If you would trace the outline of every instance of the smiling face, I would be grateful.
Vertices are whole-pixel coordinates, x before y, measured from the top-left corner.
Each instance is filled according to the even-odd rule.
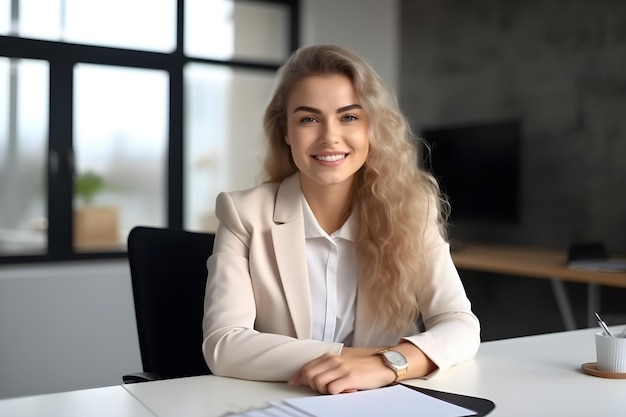
[[[365,163],[369,150],[368,127],[368,118],[360,104],[355,90],[349,78],[340,74],[328,75],[307,77],[301,80],[294,86],[287,99],[287,132],[284,140],[290,146],[292,157],[300,173],[301,186],[304,193],[324,192],[329,186],[349,193],[355,174]]]

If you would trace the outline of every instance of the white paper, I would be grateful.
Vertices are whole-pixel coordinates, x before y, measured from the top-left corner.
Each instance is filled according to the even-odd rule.
[[[332,395],[323,395],[291,399],[275,402],[269,407],[259,410],[249,411],[238,414],[229,414],[229,417],[347,417],[353,416],[364,417],[381,417],[385,416],[402,417],[457,417],[472,416],[477,414],[473,411],[438,399],[401,385],[351,393]]]
[[[570,261],[567,266],[572,269],[578,269],[594,271],[609,272],[616,272],[614,273],[626,272],[626,260],[614,259],[607,259],[603,260],[586,260]]]
[[[280,417],[284,416],[280,414],[276,414],[272,412],[276,407],[271,407],[263,409],[256,410],[252,410],[241,413],[233,414],[227,414],[226,417]]]
[[[283,401],[315,417],[346,417],[350,416],[371,417],[391,416],[398,417],[457,417],[475,415],[474,411],[437,399],[402,385],[395,386],[344,394],[297,398]]]
[[[275,403],[270,409],[274,416],[279,417],[311,417],[311,415],[291,405],[284,402]]]

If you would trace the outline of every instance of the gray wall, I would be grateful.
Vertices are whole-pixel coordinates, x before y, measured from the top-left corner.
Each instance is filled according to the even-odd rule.
[[[119,384],[123,374],[142,370],[132,296],[129,267],[125,260],[114,261],[84,262],[7,266],[0,267],[0,398],[46,393]]]
[[[604,241],[612,253],[626,253],[626,97],[626,2],[613,0],[578,1],[562,0],[478,0],[456,1],[401,0],[400,103],[415,128],[470,123],[486,123],[502,119],[519,118],[522,123],[522,223],[518,226],[473,228],[468,226],[452,231],[462,238],[561,247],[566,247],[571,241],[592,240]]]
[[[327,43],[336,44],[351,49],[365,58],[374,69],[393,89],[397,89],[399,72],[398,65],[399,42],[400,0],[303,0],[301,4],[302,22],[301,43],[306,46],[315,43]]]

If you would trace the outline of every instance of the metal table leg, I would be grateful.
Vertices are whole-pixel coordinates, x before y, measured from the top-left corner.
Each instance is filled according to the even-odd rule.
[[[575,318],[569,299],[566,289],[562,281],[556,278],[551,278],[550,281],[552,285],[553,292],[559,308],[564,324],[566,330],[572,330],[577,329]]]

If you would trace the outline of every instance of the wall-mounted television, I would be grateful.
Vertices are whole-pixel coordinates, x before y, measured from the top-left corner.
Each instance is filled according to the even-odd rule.
[[[521,136],[520,121],[513,120],[471,125],[443,126],[422,129],[420,135],[428,146],[422,146],[422,156],[425,167],[430,170],[437,179],[444,194],[448,196],[451,206],[450,221],[452,225],[484,223],[497,224],[518,224],[520,220],[520,180]]]

